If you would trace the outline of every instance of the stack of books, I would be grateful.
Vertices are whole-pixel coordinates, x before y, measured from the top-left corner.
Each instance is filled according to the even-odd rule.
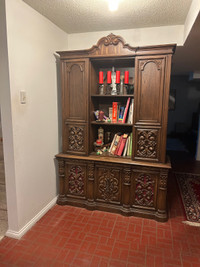
[[[109,117],[113,123],[121,122],[122,123],[133,123],[133,113],[134,103],[134,99],[130,99],[130,96],[127,100],[126,106],[121,106],[120,103],[116,102],[114,102],[112,103],[112,107],[109,107]]]
[[[126,133],[122,134],[120,133],[116,133],[113,139],[109,150],[110,154],[119,156],[123,156],[123,157],[127,156],[131,156],[132,154],[132,132],[130,135]]]

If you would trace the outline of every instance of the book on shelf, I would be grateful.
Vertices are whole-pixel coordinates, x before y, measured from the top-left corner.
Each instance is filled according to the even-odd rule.
[[[112,123],[112,107],[107,108],[109,109],[109,113],[108,117],[109,117]]]
[[[119,110],[119,114],[118,121],[121,122],[122,122],[125,108],[126,107],[120,106]]]
[[[128,111],[130,102],[130,96],[127,100],[127,101],[125,109],[123,118],[122,123],[125,123],[126,121]]]
[[[110,149],[109,150],[110,154],[119,156],[123,156],[123,157],[127,156],[131,156],[132,154],[132,133],[130,133],[130,135],[127,133],[121,134],[120,132],[115,134],[111,143]]]
[[[120,147],[121,145],[122,139],[122,135],[121,135],[118,143],[114,154],[117,155]]]
[[[113,156],[115,153],[115,151],[117,147],[120,140],[121,135],[118,133],[116,136],[114,143],[110,151],[110,152]]]
[[[132,156],[132,132],[130,135],[130,143],[129,156]]]
[[[111,143],[110,147],[109,152],[111,152],[113,146],[116,138],[117,134],[115,134]]]
[[[129,135],[127,142],[128,142],[127,147],[127,154],[125,155],[130,156],[130,137]]]
[[[127,155],[128,141],[128,135],[127,137],[124,149],[123,153],[123,157],[125,157]]]
[[[129,134],[123,134],[122,138],[121,139],[120,147],[119,147],[117,155],[120,156],[121,156],[124,150],[128,135]]]
[[[130,105],[128,117],[127,122],[128,123],[132,124],[133,122],[133,117],[134,103],[134,99],[132,99]]]
[[[113,102],[112,105],[112,122],[115,122],[113,123],[117,122],[118,107],[118,102]]]

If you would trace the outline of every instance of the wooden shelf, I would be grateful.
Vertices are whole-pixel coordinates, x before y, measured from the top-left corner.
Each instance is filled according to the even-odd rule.
[[[102,95],[94,94],[96,95],[91,95],[91,97],[98,98],[126,98],[131,97],[132,98],[135,96],[133,95]]]
[[[117,156],[110,156],[98,155],[94,152],[87,156],[81,155],[77,155],[61,153],[56,155],[55,157],[57,158],[72,159],[88,161],[95,161],[108,163],[113,163],[126,164],[136,166],[142,166],[147,167],[160,168],[171,169],[171,163],[169,158],[167,156],[167,160],[166,163],[150,162],[146,161],[142,161],[136,160],[138,161],[133,160],[129,157]]]
[[[133,124],[128,123],[124,123],[116,122],[118,123],[108,122],[102,122],[92,121],[91,124],[96,125],[103,125],[116,126],[116,125],[119,126],[133,126]]]
[[[132,156],[127,156],[123,157],[123,156],[114,155],[108,152],[103,152],[102,154],[98,155],[97,156],[97,152],[93,152],[89,155],[94,156],[106,158],[107,156],[107,158],[120,159],[118,158],[125,159],[129,159],[130,161],[131,157]]]

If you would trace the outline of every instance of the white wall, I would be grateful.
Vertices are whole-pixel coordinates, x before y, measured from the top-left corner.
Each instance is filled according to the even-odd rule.
[[[114,34],[119,35],[123,37],[126,43],[130,44],[132,46],[136,46],[157,45],[164,44],[177,43],[177,45],[183,45],[183,41],[184,25],[179,25],[175,26],[168,26],[148,28],[131,29],[115,31],[106,31],[92,32],[72,34],[68,35],[68,50],[81,49],[86,49],[92,47],[102,37],[106,36],[112,32]]]
[[[8,203],[9,232],[19,232],[28,223],[50,202],[56,197],[57,193],[55,174],[54,155],[59,152],[57,91],[56,60],[54,56],[55,51],[60,50],[67,50],[67,34],[60,29],[44,17],[20,0],[6,0],[7,39],[8,45],[8,58],[10,78],[10,96],[4,96],[6,103],[11,106],[13,141],[14,167],[12,165],[13,173],[9,178],[8,169],[6,171],[6,183]],[[27,104],[20,104],[19,98],[20,90],[26,91],[27,95]],[[16,189],[16,196],[11,194],[10,188],[11,184],[11,180]],[[2,117],[3,127],[3,131],[4,138],[8,133],[9,129],[4,129],[5,123]],[[6,165],[11,166],[8,157],[4,159]],[[9,150],[9,144],[5,141],[5,150]],[[17,214],[12,215],[13,209],[15,209]],[[12,207],[14,201],[17,203]]]

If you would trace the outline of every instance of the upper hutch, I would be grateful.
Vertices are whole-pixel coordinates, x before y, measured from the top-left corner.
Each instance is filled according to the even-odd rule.
[[[59,164],[60,190],[57,203],[62,205],[66,204],[120,213],[126,215],[132,215],[153,218],[159,221],[167,221],[166,200],[168,171],[171,165],[166,155],[166,140],[171,64],[172,55],[175,49],[175,45],[166,45],[142,47],[131,47],[119,36],[111,34],[102,38],[91,49],[74,51],[56,52],[60,55],[61,63],[62,91],[62,132],[63,152],[55,156]],[[134,92],[130,95],[125,94],[119,95],[100,95],[98,89],[99,69],[105,72],[113,66],[117,69],[129,69],[134,75]],[[115,156],[105,153],[98,155],[94,150],[94,144],[97,138],[99,126],[103,128],[104,133],[109,132],[113,136],[118,132],[132,134],[132,157]],[[119,102],[125,105],[129,97],[134,100],[133,120],[129,123],[96,122],[94,115],[94,110],[110,107],[113,101]]]

